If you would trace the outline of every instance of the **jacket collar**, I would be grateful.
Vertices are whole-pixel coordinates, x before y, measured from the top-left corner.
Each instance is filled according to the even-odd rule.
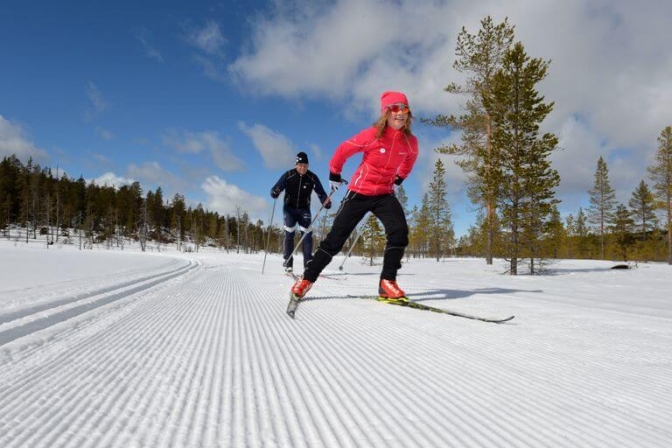
[[[386,126],[384,133],[384,136],[391,138],[398,138],[404,135],[404,131],[402,129],[398,130],[393,128],[390,126]]]

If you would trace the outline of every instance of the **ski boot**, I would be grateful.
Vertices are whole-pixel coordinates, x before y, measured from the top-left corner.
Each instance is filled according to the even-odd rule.
[[[291,292],[296,298],[301,299],[303,298],[313,285],[313,282],[304,279],[298,279],[292,288]]]
[[[379,290],[378,292],[379,296],[377,300],[385,302],[393,302],[408,301],[405,293],[397,284],[394,280],[381,279],[379,285]]]

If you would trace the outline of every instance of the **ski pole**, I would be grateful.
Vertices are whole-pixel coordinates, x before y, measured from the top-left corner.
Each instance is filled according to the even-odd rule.
[[[266,257],[268,253],[268,248],[269,248],[271,232],[273,219],[274,217],[274,213],[277,201],[277,198],[275,198],[273,204],[273,206],[270,220],[269,221],[268,234],[267,238],[267,242],[265,250],[264,258],[262,266],[262,275],[263,275],[265,267]]]
[[[312,228],[313,224],[317,219],[325,207],[323,203],[318,211],[315,216],[310,223],[308,227],[299,240],[290,256],[283,262],[283,267],[287,267],[287,263],[291,260],[296,253],[298,249],[307,235],[312,232]],[[327,198],[330,200],[332,196],[338,189],[338,187],[331,191]],[[342,182],[345,183],[345,181]]]
[[[360,237],[363,232],[360,230],[357,235],[350,247],[345,257],[339,267],[339,271],[343,271],[343,266],[344,264],[350,256],[351,253],[356,244]]]

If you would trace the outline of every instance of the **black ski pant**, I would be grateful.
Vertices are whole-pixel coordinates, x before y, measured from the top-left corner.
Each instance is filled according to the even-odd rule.
[[[302,236],[309,229],[312,220],[310,207],[302,208],[295,208],[285,204],[283,208],[284,230],[285,234],[283,259],[284,258],[284,267],[293,267],[293,258],[292,254],[294,250],[294,243],[297,224]],[[303,239],[302,248],[304,268],[312,257],[313,243],[311,230]]]
[[[348,191],[338,210],[331,229],[327,236],[320,244],[312,259],[308,264],[304,273],[303,278],[314,283],[321,272],[331,261],[333,257],[340,252],[351,233],[366,214],[370,212],[380,220],[384,227],[386,235],[386,246],[383,261],[383,267],[380,278],[395,281],[397,272],[401,267],[401,262],[405,248],[408,244],[408,227],[402,207],[395,195],[389,194],[374,196],[367,196]]]

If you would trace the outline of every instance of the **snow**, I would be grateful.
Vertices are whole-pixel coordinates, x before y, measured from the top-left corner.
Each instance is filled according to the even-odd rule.
[[[7,447],[663,447],[672,446],[672,266],[646,263],[630,270],[611,270],[612,262],[567,260],[556,263],[550,276],[504,276],[502,260],[489,267],[477,259],[407,260],[397,280],[413,300],[429,305],[481,316],[516,318],[508,323],[496,324],[388,305],[358,297],[375,295],[379,268],[352,256],[339,271],[343,256],[336,257],[297,310],[295,321],[284,314],[292,279],[283,273],[279,256],[268,255],[263,273],[264,254],[245,255],[211,250],[192,254],[168,250],[142,253],[133,248],[81,250],[70,246],[32,247],[3,240],[0,244],[0,446]]]

